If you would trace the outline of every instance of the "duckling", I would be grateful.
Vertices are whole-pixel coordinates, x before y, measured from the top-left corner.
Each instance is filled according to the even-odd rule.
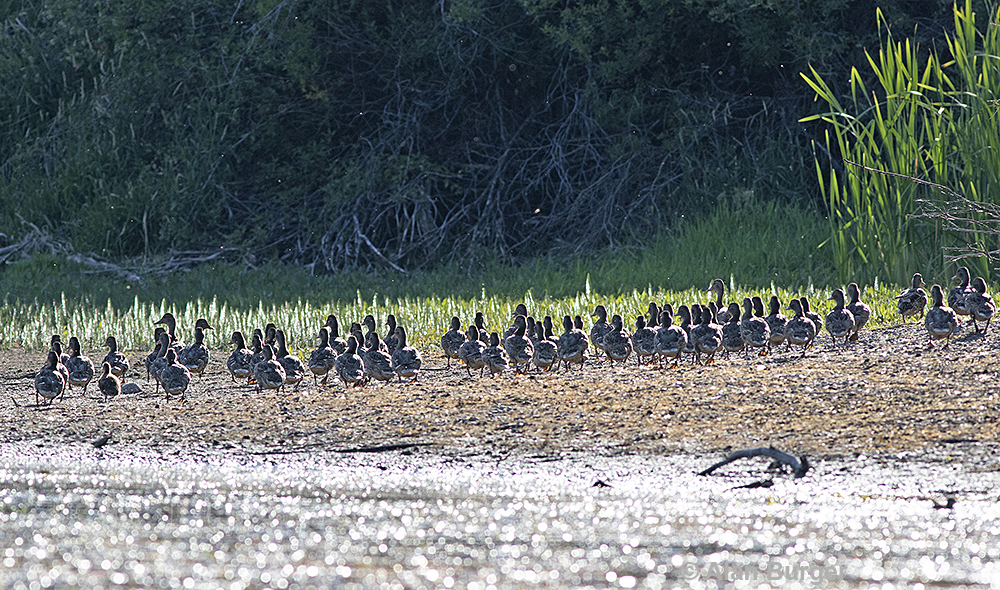
[[[946,339],[945,349],[950,346],[950,338],[957,329],[958,323],[957,314],[952,308],[943,305],[943,292],[939,285],[935,284],[931,290],[932,306],[927,312],[924,322],[929,335],[929,346],[933,348],[933,341],[937,339]]]
[[[635,322],[636,328],[631,337],[632,342],[637,360],[637,365],[650,364],[655,356],[657,356],[656,347],[656,342],[657,330],[647,324],[644,315],[638,315]],[[656,319],[651,316],[651,324],[656,325]]]
[[[47,400],[50,405],[55,398],[62,395],[66,385],[66,381],[62,374],[57,370],[57,365],[61,364],[58,355],[55,351],[48,351],[46,364],[37,372],[34,381],[36,396],[36,406],[40,406],[39,396]]]
[[[167,360],[167,354],[168,350],[173,350],[170,346],[169,334],[164,330],[160,335],[160,341],[157,346],[158,355],[150,365],[149,371],[157,385],[154,389],[154,394],[159,390],[160,384],[160,377],[161,373],[169,364]]]
[[[731,353],[737,353],[746,350],[746,343],[741,332],[741,325],[740,306],[734,302],[729,304],[726,314],[730,319],[723,326],[723,346],[726,352],[727,359]]]
[[[348,336],[347,341],[347,346],[345,353],[338,355],[335,362],[335,366],[337,373],[343,381],[346,387],[361,387],[364,385],[365,377],[362,358],[357,354],[358,344],[356,337],[352,336]]]
[[[329,340],[330,328],[325,325],[321,327],[317,337],[320,341],[319,346],[312,351],[308,364],[311,371],[314,377],[314,385],[326,385],[329,372],[333,369],[337,355],[336,351],[329,345]],[[322,382],[318,381],[320,376],[322,376]]]
[[[776,347],[785,342],[785,326],[788,320],[784,315],[780,313],[780,301],[777,296],[772,295],[769,302],[769,315],[765,317],[765,321],[767,321],[771,331],[771,336],[769,340],[769,347]]]
[[[187,368],[178,362],[176,352],[173,348],[167,347],[166,360],[167,366],[163,368],[159,376],[159,381],[165,392],[166,398],[169,400],[171,394],[178,394],[182,400],[191,379],[191,375]]]
[[[634,348],[629,332],[624,330],[622,317],[618,314],[613,314],[610,328],[604,337],[604,350],[612,364],[616,361],[621,361],[623,367]]]
[[[581,329],[575,327],[574,321],[567,314],[563,320],[563,325],[564,333],[560,336],[558,345],[559,363],[565,363],[568,371],[571,367],[571,363],[579,363],[582,370],[586,358],[585,354],[589,346],[586,333]]]
[[[406,330],[403,326],[397,326],[395,337],[397,344],[395,351],[391,354],[392,362],[392,369],[399,377],[401,383],[404,376],[414,382],[417,380],[418,371],[422,363],[421,355],[414,347],[408,346]]]
[[[208,347],[204,343],[204,328],[200,326],[195,326],[195,342],[186,348],[178,354],[178,362],[186,367],[191,374],[197,374],[201,378],[208,364],[210,355]]]
[[[789,345],[802,345],[802,355],[804,358],[806,350],[815,338],[817,330],[815,325],[812,320],[805,316],[801,300],[792,298],[787,309],[794,312],[794,317],[788,320],[785,326],[785,337]]]
[[[896,297],[897,301],[897,312],[903,317],[904,323],[907,317],[919,314],[922,319],[924,316],[924,311],[927,301],[927,294],[921,287],[925,285],[920,273],[914,273],[911,283],[911,287]]]
[[[122,386],[118,376],[113,373],[113,367],[108,361],[102,362],[102,375],[98,380],[98,385],[99,389],[104,396],[105,404],[109,397],[114,397],[121,393]]]
[[[458,350],[458,358],[465,364],[468,373],[471,378],[473,369],[480,369],[480,378],[487,363],[482,357],[484,351],[488,346],[480,340],[479,330],[475,324],[471,324],[466,332],[467,339]]]
[[[545,337],[546,339],[551,341],[558,346],[559,337],[554,335],[554,325],[551,316],[547,315],[543,317],[543,326]]]
[[[835,302],[835,307],[826,315],[826,328],[836,347],[837,338],[843,337],[845,346],[846,346],[847,340],[853,332],[855,325],[855,319],[852,313],[845,308],[845,296],[843,291],[839,288],[834,290],[829,299]]]
[[[705,353],[706,357],[705,364],[710,364],[714,363],[714,355],[722,346],[722,327],[714,322],[714,318],[710,307],[701,306],[701,323],[692,328],[691,336],[695,341],[695,358],[696,364],[700,364],[700,355]]]
[[[390,382],[396,375],[393,369],[392,357],[389,355],[384,346],[378,346],[382,342],[379,338],[377,332],[373,332],[373,345],[357,353],[361,356],[363,363],[363,367],[369,381],[374,380],[386,383]]]
[[[235,348],[228,358],[226,365],[231,375],[232,382],[236,383],[237,378],[248,381],[253,372],[253,366],[251,362],[254,352],[247,348],[244,336],[241,331],[234,331],[229,344],[235,345]]]
[[[118,350],[117,339],[113,336],[108,336],[103,346],[109,348],[109,351],[105,357],[103,362],[110,363],[112,373],[121,379],[129,369],[129,363],[127,357]]]
[[[871,314],[871,308],[866,304],[860,301],[860,289],[856,283],[852,282],[847,286],[847,292],[850,302],[845,308],[854,316],[854,325],[853,332],[850,337],[850,341],[859,341],[859,331],[866,325],[870,318]]]
[[[982,277],[976,277],[972,282],[972,292],[966,295],[966,306],[975,328],[976,332],[979,333],[977,321],[985,321],[986,325],[982,332],[984,338],[991,319],[995,311],[995,305],[991,297],[986,291],[987,287],[985,281]]]
[[[457,317],[452,317],[450,328],[441,338],[441,347],[446,356],[447,361],[446,368],[451,369],[451,361],[452,357],[458,358],[457,354],[460,347],[466,340],[465,334],[461,329],[461,320]]]
[[[725,305],[723,301],[725,289],[725,284],[721,278],[715,278],[711,283],[706,292],[716,293],[716,298],[714,302],[718,311],[718,322],[724,325],[729,323],[731,318],[728,311],[729,307]],[[740,307],[737,304],[737,309]],[[736,315],[739,316],[739,311]]]
[[[388,349],[384,342],[379,336],[377,332],[376,320],[372,314],[367,314],[362,323],[367,331],[363,336],[363,340],[359,339],[359,356],[362,345],[366,349],[376,348],[384,352],[388,352]],[[354,326],[352,323],[352,335]],[[358,338],[358,334],[354,334]]]
[[[328,339],[329,345],[338,355],[345,353],[347,349],[347,344],[345,339],[340,336],[339,331],[339,323],[336,315],[330,314],[327,318],[326,322],[324,326],[328,327],[329,333]]]
[[[515,374],[522,372],[521,365],[524,365],[524,372],[526,372],[532,360],[534,352],[534,347],[530,339],[526,337],[526,318],[522,315],[517,315],[514,319],[514,332],[503,340],[503,347],[508,356],[509,360],[514,364]]]
[[[647,313],[644,319],[646,319],[646,326],[656,332],[659,328],[660,315],[662,311],[656,302],[651,301],[648,306]],[[673,315],[672,310],[671,311],[671,315]]]
[[[656,348],[661,360],[665,358],[673,358],[674,362],[673,367],[677,367],[681,355],[687,346],[688,338],[687,332],[681,327],[672,325],[672,315],[667,311],[663,311],[660,316],[660,328],[657,333],[657,337]],[[685,312],[688,312],[687,308],[682,306]],[[678,308],[679,313],[682,308]]]
[[[477,312],[474,319],[474,323],[480,336],[480,340],[487,346],[489,345],[489,333],[485,325],[485,320],[484,316],[482,312]]]
[[[52,351],[56,353],[57,362],[55,368],[60,374],[64,383],[64,388],[61,394],[62,396],[68,388],[69,376],[69,372],[65,364],[69,359],[69,355],[63,352],[61,341],[58,339],[58,335],[55,335],[51,343]]]
[[[396,317],[392,314],[387,315],[386,325],[388,329],[387,335],[384,341],[390,355],[393,355],[399,344],[396,335],[397,322]]]
[[[257,365],[265,360],[265,353],[263,349],[263,333],[259,329],[255,329],[252,339],[252,354],[250,363],[253,372]]]
[[[694,326],[700,323],[701,317],[700,305],[694,303],[690,308],[685,305],[678,306],[677,315],[682,319],[679,327],[684,330],[687,336],[685,347],[683,352],[693,356],[695,352],[695,345],[691,333]]]
[[[261,393],[264,389],[284,391],[284,386],[286,375],[284,368],[280,362],[275,358],[274,350],[270,344],[264,344],[262,347],[262,360],[254,366],[254,371],[256,386],[256,393]]]
[[[269,322],[265,326],[263,333],[264,334],[263,345],[268,345],[272,347],[272,349],[275,348],[276,342],[276,334],[277,328],[274,323]]]
[[[154,322],[154,325],[166,325],[166,331],[169,336],[169,346],[175,350],[175,353],[179,354],[185,347],[184,343],[177,338],[176,333],[176,319],[171,313],[167,312],[158,321]]]
[[[499,335],[496,331],[490,334],[490,344],[484,350],[482,354],[482,359],[490,370],[492,379],[497,373],[502,374],[509,363],[509,359],[505,350],[501,347]]]
[[[973,291],[970,287],[970,273],[967,267],[962,266],[958,268],[956,275],[952,277],[952,280],[956,280],[960,283],[951,289],[948,294],[948,306],[959,316],[968,316],[969,312],[966,305],[966,297]]]
[[[284,383],[287,385],[293,385],[295,391],[305,376],[307,369],[301,358],[290,353],[287,348],[286,336],[283,330],[277,328],[275,335],[277,346],[275,353],[275,357],[279,362],[285,371],[285,376]]]
[[[533,347],[537,342],[537,335],[535,329],[536,322],[541,327],[541,323],[536,321],[532,316],[526,316],[526,329],[525,331],[527,339],[531,340]]]
[[[820,314],[811,310],[810,302],[808,300],[806,296],[801,296],[800,300],[804,316],[811,320],[816,328],[816,336],[818,336],[823,327],[823,319]],[[810,342],[810,347],[812,346],[812,342]]]
[[[545,329],[543,323],[535,323],[535,342],[533,349],[532,363],[541,371],[546,371],[551,370],[552,366],[557,362],[558,356],[558,347],[556,343],[545,337]]]
[[[70,351],[70,357],[66,365],[69,375],[68,383],[70,391],[74,385],[83,387],[83,394],[86,395],[86,388],[90,381],[94,378],[95,370],[93,363],[88,357],[81,354],[79,341],[75,336],[70,338],[69,343]]]
[[[583,331],[584,329],[584,324],[581,315],[575,315],[573,320],[574,328]]]
[[[743,314],[740,323],[740,333],[747,347],[748,354],[752,348],[760,348],[760,355],[766,355],[770,337],[770,327],[764,318],[753,315],[753,301],[749,298],[744,298],[743,303]]]
[[[606,309],[603,305],[597,305],[591,316],[597,318],[590,331],[590,342],[594,349],[594,354],[595,360],[599,360],[601,352],[604,352],[604,347],[603,340],[605,336],[612,328],[607,321],[608,317]]]

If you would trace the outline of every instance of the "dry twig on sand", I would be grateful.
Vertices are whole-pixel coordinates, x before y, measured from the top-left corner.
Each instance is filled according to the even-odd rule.
[[[697,474],[703,476],[709,475],[718,468],[742,458],[748,458],[762,456],[768,457],[785,464],[789,465],[793,470],[795,479],[803,477],[808,470],[809,466],[806,456],[799,458],[770,447],[763,447],[759,448],[746,449],[733,452],[723,460]]]

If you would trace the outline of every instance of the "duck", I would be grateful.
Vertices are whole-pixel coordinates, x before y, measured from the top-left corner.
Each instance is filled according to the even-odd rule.
[[[95,376],[95,368],[90,358],[81,354],[80,343],[78,339],[74,336],[69,339],[70,357],[66,365],[69,375],[67,383],[71,391],[73,385],[83,387],[83,394],[86,395],[86,390],[89,383]]]
[[[581,329],[576,327],[573,319],[567,314],[563,319],[563,327],[564,331],[559,340],[558,346],[559,364],[565,363],[567,370],[571,369],[572,363],[579,363],[582,370],[589,344],[586,333]]]
[[[368,381],[374,380],[384,383],[390,382],[396,375],[393,369],[392,358],[389,354],[384,346],[379,346],[382,342],[377,333],[373,331],[372,346],[368,347],[363,351],[359,350],[358,354],[362,357],[364,373],[365,371]]]
[[[480,369],[480,378],[487,364],[482,357],[484,351],[487,347],[487,344],[481,341],[478,327],[474,324],[471,324],[466,331],[466,340],[459,349],[457,358],[465,364],[469,376],[472,377],[472,370]]]
[[[710,364],[714,363],[714,355],[722,346],[722,327],[714,322],[714,318],[710,307],[700,306],[701,323],[692,327],[691,337],[695,340],[695,360],[696,364],[701,364],[700,355],[706,354],[705,364]]]
[[[399,376],[399,383],[405,377],[413,382],[417,381],[417,375],[422,363],[421,355],[417,349],[407,344],[407,334],[404,326],[397,326],[395,331],[396,349],[391,353],[393,371]]]
[[[721,278],[712,279],[710,286],[706,292],[716,293],[716,299],[714,300],[717,310],[720,310],[718,314],[718,320],[720,324],[727,324],[731,320],[729,307],[725,305],[723,301],[724,295],[726,289],[725,284]],[[740,307],[737,304],[737,309]],[[736,316],[739,316],[738,311]]]
[[[359,356],[361,347],[366,349],[377,348],[384,352],[388,352],[388,348],[383,340],[379,336],[377,332],[376,320],[372,314],[367,314],[361,323],[368,331],[364,333],[363,337],[358,334],[354,334],[359,340]],[[352,334],[353,332],[354,324],[352,324]]]
[[[258,394],[266,390],[279,390],[284,391],[284,387],[286,374],[284,368],[277,358],[274,348],[269,344],[263,344],[262,349],[262,360],[254,366],[254,371],[256,390]]]
[[[545,326],[540,322],[534,325],[535,334],[532,359],[532,364],[541,371],[546,371],[551,370],[552,366],[557,363],[558,357],[558,348],[557,344],[545,336]]]
[[[613,314],[611,322],[611,326],[604,337],[604,349],[605,353],[611,362],[621,361],[623,367],[632,353],[634,348],[630,333],[623,328],[623,318],[618,314]]]
[[[766,355],[768,351],[768,347],[770,339],[770,327],[766,320],[753,314],[753,300],[748,297],[743,299],[743,313],[740,323],[740,332],[745,344],[748,355],[751,350],[755,348],[761,349],[759,355]]]
[[[690,308],[685,305],[680,305],[677,310],[677,315],[682,319],[679,327],[685,331],[687,338],[683,352],[687,354],[694,355],[695,351],[695,345],[691,333],[694,326],[700,323],[701,315],[700,306],[694,303]]]
[[[35,377],[34,381],[36,397],[36,406],[40,406],[40,397],[46,399],[48,404],[51,404],[53,400],[62,395],[66,387],[66,380],[57,368],[60,363],[58,353],[50,349],[47,355],[46,363],[38,372]]]
[[[837,343],[837,338],[843,338],[845,346],[855,327],[855,319],[853,315],[845,306],[845,293],[839,288],[833,291],[829,299],[835,302],[834,309],[829,312],[826,316],[825,326],[833,341],[835,348]]]
[[[109,335],[106,340],[103,346],[109,348],[109,351],[102,362],[106,362],[111,365],[112,374],[122,379],[130,367],[126,355],[119,351],[117,341],[114,336]]]
[[[252,342],[251,346],[252,354],[250,362],[251,367],[254,372],[257,365],[265,360],[265,353],[263,349],[263,334],[261,330],[255,328],[252,338]]]
[[[960,283],[949,290],[947,299],[948,305],[958,316],[965,316],[969,315],[966,303],[966,298],[972,291],[970,284],[971,275],[967,267],[962,266],[958,268],[956,275],[950,280],[956,280]]]
[[[647,313],[643,318],[646,322],[646,326],[656,332],[659,328],[659,321],[662,310],[656,302],[651,301],[648,306]]]
[[[450,328],[446,333],[441,336],[441,346],[447,360],[446,364],[446,368],[451,369],[451,361],[453,357],[457,359],[457,354],[459,349],[466,340],[465,334],[461,329],[461,321],[457,316],[453,316],[451,320]]]
[[[635,324],[635,330],[631,337],[633,347],[637,360],[637,365],[650,364],[657,355],[656,346],[656,342],[657,330],[653,327],[648,325],[644,316],[640,314],[636,317]],[[656,327],[656,317],[652,316],[650,322]],[[655,306],[655,302],[651,305]]]
[[[800,300],[804,316],[810,319],[814,323],[816,330],[816,336],[818,336],[823,327],[823,319],[820,314],[811,310],[810,302],[806,296],[801,296]],[[810,346],[812,346],[812,342],[810,342]]]
[[[785,342],[785,326],[788,320],[780,311],[780,300],[776,295],[772,295],[769,301],[769,314],[765,318],[771,330],[771,335],[769,341],[769,347],[776,347]]]
[[[195,341],[178,354],[178,362],[186,367],[190,373],[198,375],[200,379],[208,365],[209,359],[209,349],[204,343],[205,335],[203,326],[196,326],[194,331],[195,333]]]
[[[176,333],[176,320],[172,313],[166,312],[158,321],[154,322],[154,325],[165,325],[169,338],[169,346],[175,350],[175,353],[179,354],[185,347],[184,343],[177,338]]]
[[[865,327],[871,316],[871,308],[866,304],[860,300],[861,291],[857,283],[851,282],[847,288],[847,293],[849,302],[846,308],[853,316],[854,320],[854,325],[850,340],[855,342],[859,340],[859,333],[861,329]]]
[[[329,342],[330,328],[325,325],[321,327],[317,336],[320,342],[316,349],[312,351],[308,364],[310,371],[314,377],[314,385],[326,385],[329,372],[334,368],[337,352],[331,347]],[[322,377],[322,382],[319,381],[319,377]]]
[[[731,353],[743,352],[746,348],[746,343],[741,332],[741,325],[740,306],[734,302],[729,304],[726,315],[730,318],[722,327],[723,332],[722,343],[728,359]]]
[[[276,334],[277,328],[274,323],[269,322],[265,326],[263,331],[264,337],[263,341],[263,345],[270,345],[273,349],[276,344]]]
[[[528,339],[531,340],[533,347],[537,342],[537,334],[535,328],[536,323],[541,327],[541,323],[536,321],[532,316],[526,316],[526,327],[525,334]]]
[[[339,329],[339,323],[336,315],[330,314],[327,318],[325,325],[328,329],[329,333],[328,339],[329,345],[338,355],[346,353],[347,348],[347,343],[345,339],[340,336]]]
[[[984,337],[996,308],[991,296],[986,291],[987,289],[985,281],[982,277],[976,277],[972,282],[972,292],[966,295],[966,306],[975,328],[976,332],[980,333],[977,322],[981,321],[986,322],[985,328],[981,332]]]
[[[657,337],[656,348],[661,360],[672,357],[674,360],[672,367],[677,367],[681,355],[687,346],[688,338],[687,332],[683,328],[679,326],[672,325],[672,314],[667,311],[662,311],[660,317],[660,328],[657,333]],[[687,312],[687,307],[683,309]]]
[[[168,331],[163,331],[160,335],[160,341],[157,346],[158,355],[150,365],[149,371],[157,385],[154,389],[154,394],[160,388],[160,376],[163,370],[168,366],[167,353],[169,350],[173,350],[170,346],[170,341]],[[174,353],[176,357],[176,351]]]
[[[590,330],[590,343],[593,347],[595,360],[599,360],[601,352],[604,352],[603,337],[612,329],[608,321],[608,316],[606,308],[602,305],[597,305],[591,316],[597,318]]]
[[[348,337],[346,341],[347,347],[344,353],[337,356],[335,363],[335,368],[338,374],[344,383],[345,387],[362,387],[365,382],[365,375],[363,367],[363,359],[357,354],[358,346],[358,340],[354,335]]]
[[[387,317],[385,325],[387,326],[388,331],[384,342],[387,348],[387,352],[391,355],[393,355],[399,344],[397,338],[396,328],[398,327],[396,317],[390,313]]]
[[[927,312],[924,320],[929,336],[929,346],[934,347],[933,340],[946,339],[945,349],[950,346],[950,337],[957,331],[958,321],[956,312],[950,307],[943,304],[944,295],[940,285],[934,284],[931,290],[932,306]]]
[[[897,311],[903,318],[904,323],[909,316],[919,315],[920,319],[924,317],[924,312],[927,302],[927,294],[921,287],[925,285],[920,273],[914,273],[911,280],[911,287],[903,291],[900,295],[896,296],[897,302]]]
[[[276,359],[282,366],[285,371],[285,376],[284,383],[287,385],[292,385],[294,390],[297,390],[299,385],[305,376],[307,369],[301,358],[290,353],[287,348],[287,343],[286,336],[283,330],[277,328],[275,335],[277,347],[274,354]]]
[[[493,331],[490,335],[490,343],[484,350],[482,354],[482,359],[491,372],[491,379],[497,374],[502,374],[509,363],[509,358],[505,350],[501,347],[499,334]]]
[[[515,374],[520,374],[522,365],[524,365],[525,372],[531,362],[534,351],[534,347],[531,341],[526,335],[527,326],[525,316],[521,315],[517,315],[514,319],[514,332],[502,340],[503,347],[508,356],[509,361],[513,363],[515,370]]]
[[[525,303],[520,303],[515,306],[515,310],[511,314],[511,316],[514,321],[505,331],[501,339],[502,342],[514,334],[517,328],[516,318],[521,317],[525,318],[528,314]]]
[[[551,316],[545,315],[542,323],[545,336],[546,339],[551,341],[558,346],[559,338],[558,336],[554,335],[554,325]]]
[[[788,320],[785,326],[785,338],[789,345],[802,346],[802,355],[804,358],[806,350],[815,338],[817,330],[815,323],[809,318],[805,316],[801,301],[793,298],[789,303],[788,310],[794,312],[795,316]]]
[[[480,336],[480,340],[487,346],[489,345],[489,333],[485,325],[485,318],[483,312],[477,312],[474,318],[474,323]]]
[[[251,361],[253,355],[253,351],[247,348],[244,336],[241,331],[237,330],[233,332],[229,345],[235,345],[235,348],[228,358],[226,365],[231,375],[232,382],[236,383],[238,378],[241,380],[249,380],[253,372],[253,365]]]
[[[159,383],[163,387],[167,400],[174,394],[178,394],[182,400],[191,379],[190,371],[183,365],[178,362],[177,355],[175,349],[168,347],[165,358],[167,363],[159,375]]]
[[[102,374],[98,381],[98,385],[99,389],[104,396],[105,403],[107,403],[109,397],[115,397],[121,393],[122,385],[117,375],[114,374],[112,365],[105,360],[102,364]]]
[[[64,382],[64,386],[68,386],[69,378],[69,372],[65,364],[69,359],[69,355],[63,352],[61,341],[59,340],[58,335],[55,335],[51,343],[51,350],[56,353],[57,362],[55,368],[60,374]],[[63,394],[66,392],[64,387]]]

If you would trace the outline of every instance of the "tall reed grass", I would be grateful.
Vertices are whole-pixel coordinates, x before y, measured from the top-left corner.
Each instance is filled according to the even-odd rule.
[[[839,162],[839,158],[876,169],[914,177],[947,186],[973,200],[998,200],[1000,121],[1000,26],[1000,11],[993,10],[993,23],[977,28],[971,0],[954,8],[955,34],[947,39],[947,57],[943,59],[935,51],[925,52],[908,40],[895,41],[883,12],[878,12],[879,24],[886,30],[886,40],[876,57],[868,54],[868,64],[875,76],[876,87],[870,89],[856,67],[850,77],[850,103],[842,104],[832,86],[815,70],[803,77],[830,110],[801,119],[805,121],[820,120],[830,125],[822,148],[831,161],[816,155],[817,178],[829,204],[833,258],[841,281],[856,277],[869,282],[876,277],[902,284],[915,272],[940,279],[951,276],[941,248],[984,239],[983,235],[946,235],[930,220],[912,218],[920,199],[942,199],[938,191],[907,179],[872,173]],[[989,276],[986,259],[967,260],[974,273]]]

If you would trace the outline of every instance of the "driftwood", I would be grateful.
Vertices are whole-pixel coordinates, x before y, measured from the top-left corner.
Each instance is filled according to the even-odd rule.
[[[809,466],[806,456],[799,458],[771,447],[760,447],[762,448],[747,449],[736,451],[732,453],[723,460],[702,471],[697,475],[705,476],[710,474],[717,469],[723,466],[742,458],[749,458],[761,456],[767,457],[788,465],[793,469],[795,479],[803,477],[809,468]]]

